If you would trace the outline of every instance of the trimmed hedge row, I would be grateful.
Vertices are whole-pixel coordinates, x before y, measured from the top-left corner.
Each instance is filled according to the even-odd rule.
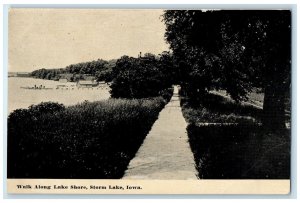
[[[254,124],[240,124],[232,126],[197,126],[191,123],[187,128],[190,145],[194,155],[196,165],[201,179],[290,179],[290,130],[284,129],[275,133],[268,131],[261,126],[258,126]]]

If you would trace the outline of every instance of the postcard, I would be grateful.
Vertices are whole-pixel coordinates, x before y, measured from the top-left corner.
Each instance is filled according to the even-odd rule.
[[[291,10],[234,10],[212,9],[175,10],[161,9],[121,9],[11,8],[8,15],[8,63],[7,168],[7,190],[9,194],[289,194],[291,178],[291,74],[292,65],[291,54],[292,37]]]

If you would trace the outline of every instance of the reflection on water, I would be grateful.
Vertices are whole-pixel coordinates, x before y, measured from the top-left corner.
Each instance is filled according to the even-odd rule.
[[[72,105],[86,100],[91,101],[96,101],[110,98],[109,87],[106,85],[102,85],[101,87],[85,88],[77,88],[75,83],[70,82],[66,83],[61,83],[57,81],[46,80],[30,78],[10,77],[8,80],[8,111],[9,113],[16,109],[21,108],[28,108],[30,105],[35,104],[42,102],[50,101],[62,103],[65,105]],[[35,87],[42,87],[44,88],[33,89],[30,88]],[[57,89],[57,85],[61,85],[59,89]],[[61,88],[63,84],[66,87]]]

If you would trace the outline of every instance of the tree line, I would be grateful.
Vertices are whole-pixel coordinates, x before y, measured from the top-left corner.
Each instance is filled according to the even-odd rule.
[[[99,81],[104,81],[108,82],[112,80],[111,75],[112,69],[115,65],[116,61],[115,59],[109,60],[108,61],[101,59],[97,59],[99,60],[95,60],[88,62],[83,62],[75,64],[68,65],[68,66],[64,68],[52,69],[44,69],[46,68],[36,70],[32,72],[31,71],[31,76],[37,78],[52,80],[59,80],[60,78],[64,78],[68,77],[69,80],[73,82],[78,80],[83,79],[83,76],[93,76]]]

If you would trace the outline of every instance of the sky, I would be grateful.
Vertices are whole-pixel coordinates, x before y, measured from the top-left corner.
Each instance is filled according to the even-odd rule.
[[[170,49],[164,39],[165,26],[161,17],[163,10],[124,10],[84,9],[12,9],[9,11],[8,46],[8,54],[9,56],[8,71],[17,71],[28,72],[42,68],[63,68],[71,64],[88,61],[97,60],[99,57],[106,60],[118,58],[124,55],[134,56],[137,57],[140,52],[157,54]]]

